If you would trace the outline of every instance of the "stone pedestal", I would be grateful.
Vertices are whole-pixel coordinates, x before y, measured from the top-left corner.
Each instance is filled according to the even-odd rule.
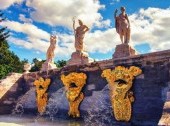
[[[42,66],[41,71],[46,71],[57,68],[56,65],[56,64],[49,62],[48,63],[47,61],[43,63]]]
[[[121,45],[117,45],[115,51],[114,55],[113,53],[113,58],[119,58],[131,56],[136,55],[136,51],[133,49],[132,48],[130,45],[126,44],[119,44]]]
[[[90,59],[87,52],[81,52],[75,51],[77,52],[73,52],[71,56],[71,58],[67,63],[67,65],[81,65],[89,63],[94,61],[91,57]]]

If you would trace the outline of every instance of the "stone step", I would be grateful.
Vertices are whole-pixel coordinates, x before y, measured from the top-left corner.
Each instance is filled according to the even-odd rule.
[[[23,74],[15,73],[11,73],[11,74],[6,77],[6,78],[1,80],[0,83],[0,99],[4,96],[7,91],[17,82],[22,75]]]

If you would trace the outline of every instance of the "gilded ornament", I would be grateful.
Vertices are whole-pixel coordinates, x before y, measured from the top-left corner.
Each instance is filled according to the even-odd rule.
[[[131,113],[132,109],[131,107],[131,103],[135,101],[134,100],[133,92],[129,90],[132,86],[133,80],[135,76],[137,76],[142,73],[142,70],[140,68],[133,66],[132,65],[129,69],[122,66],[118,66],[114,69],[115,70],[107,69],[103,71],[101,76],[104,77],[105,77],[109,84],[110,94],[110,98],[112,105],[112,106],[114,113],[115,119],[118,121],[129,121],[131,117]]]
[[[82,73],[77,73],[73,72],[66,76],[64,75],[61,76],[61,79],[65,87],[66,91],[66,96],[68,100],[69,104],[69,113],[68,111],[69,116],[76,117],[80,117],[79,106],[82,101],[84,97],[84,94],[81,92],[84,85],[85,85],[87,77],[86,74]]]
[[[51,81],[50,79],[45,79],[45,81],[42,77],[40,78],[38,79],[40,80],[36,80],[35,79],[34,84],[36,87],[36,91],[37,95],[36,99],[38,108],[38,111],[41,115],[45,112],[48,98],[47,99],[48,94],[46,92]]]

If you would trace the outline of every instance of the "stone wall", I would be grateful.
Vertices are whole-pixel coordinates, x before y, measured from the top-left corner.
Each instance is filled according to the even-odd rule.
[[[80,110],[82,118],[86,121],[92,123],[98,123],[96,119],[102,123],[106,123],[114,125],[153,125],[157,125],[162,115],[164,103],[166,103],[167,99],[167,95],[169,90],[168,85],[170,81],[170,50],[165,51],[157,52],[148,54],[132,56],[119,59],[120,58],[96,62],[89,64],[77,66],[71,66],[65,67],[60,70],[56,69],[48,71],[48,75],[46,72],[37,72],[25,74],[19,80],[22,85],[18,86],[23,88],[22,92],[18,94],[20,96],[17,101],[16,106],[14,110],[21,110],[21,112],[35,114],[37,113],[35,89],[33,82],[40,77],[49,78],[53,81],[52,82],[48,90],[49,96],[49,102],[48,102],[46,115],[56,117],[65,118],[69,119],[67,114],[69,107],[67,100],[65,96],[65,91],[62,83],[60,77],[62,73],[66,75],[72,72],[84,72],[87,76],[87,81],[83,89],[83,93],[86,95],[80,106]],[[107,81],[103,78],[101,76],[102,71],[107,68],[113,69],[114,67],[120,65],[128,67],[132,66],[137,66],[141,68],[143,72],[140,76],[136,77],[133,84],[132,90],[134,93],[135,101],[132,106],[133,109],[132,114],[132,119],[128,122],[119,122],[115,121],[112,111],[109,94],[109,91]],[[170,115],[170,112],[167,113]],[[0,113],[2,113],[1,109]],[[2,100],[1,103],[2,106]]]
[[[22,79],[22,74],[14,73],[9,74],[6,78],[5,78],[0,81],[0,95],[1,93],[0,98],[0,114],[10,114],[16,104],[19,97],[25,94],[28,89],[25,88],[28,87],[23,84],[25,83],[23,77]]]

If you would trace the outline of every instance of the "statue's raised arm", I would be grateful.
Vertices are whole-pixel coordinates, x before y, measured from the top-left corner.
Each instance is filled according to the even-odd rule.
[[[116,20],[118,10],[116,9],[114,13],[114,17]]]
[[[87,33],[85,32],[89,31],[89,29],[85,24],[84,27],[84,32]]]
[[[119,35],[119,17],[117,15],[118,10],[116,9],[114,13],[115,25],[116,31]]]
[[[74,36],[75,34],[75,30],[76,32],[75,25],[75,17],[73,17],[72,21],[73,19],[73,26]]]

